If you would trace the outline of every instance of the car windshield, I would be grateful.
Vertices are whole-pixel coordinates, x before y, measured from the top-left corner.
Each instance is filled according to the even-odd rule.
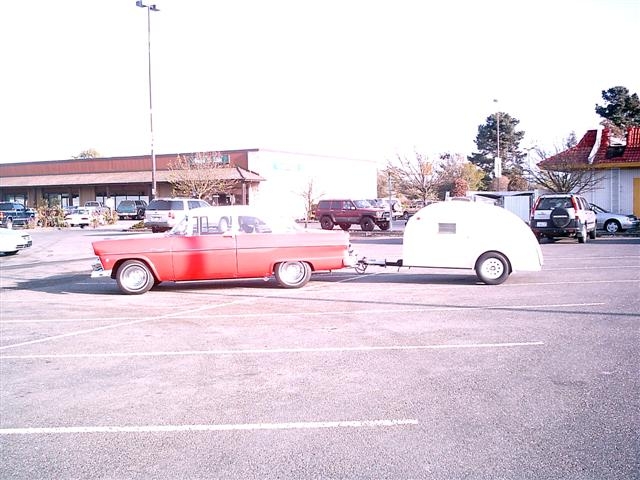
[[[357,208],[375,208],[375,207],[370,201],[366,200],[354,200],[354,202]]]
[[[182,219],[170,230],[169,235],[203,235],[220,234],[230,231],[236,233],[288,233],[302,230],[303,229],[290,218],[245,211],[240,214],[226,210],[219,211],[197,212],[189,214]]]
[[[154,200],[149,204],[148,209],[151,210],[184,210],[184,202],[179,200]]]

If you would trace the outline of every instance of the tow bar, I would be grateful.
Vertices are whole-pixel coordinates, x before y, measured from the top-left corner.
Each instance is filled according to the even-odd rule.
[[[362,259],[359,259],[355,266],[355,271],[359,274],[364,274],[368,266],[372,265],[385,267],[390,266],[402,267],[403,263],[402,259],[395,261],[389,261],[385,259],[380,259],[363,257]]]

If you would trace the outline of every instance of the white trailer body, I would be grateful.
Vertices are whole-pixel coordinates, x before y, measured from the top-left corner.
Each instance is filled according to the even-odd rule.
[[[364,271],[367,265],[388,265],[408,267],[449,268],[458,269],[473,269],[482,281],[488,284],[499,284],[504,282],[511,273],[521,271],[540,271],[543,264],[543,256],[538,242],[529,226],[514,213],[497,206],[475,202],[451,201],[434,203],[421,209],[409,219],[405,228],[403,242],[402,259],[394,262],[362,259],[360,271]]]

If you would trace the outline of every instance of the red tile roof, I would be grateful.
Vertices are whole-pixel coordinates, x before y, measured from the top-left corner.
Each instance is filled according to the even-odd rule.
[[[626,136],[626,145],[611,145],[610,130],[605,128],[602,132],[601,140],[591,164],[597,168],[633,168],[640,167],[640,127],[629,127]],[[588,130],[577,145],[550,157],[538,163],[539,168],[550,169],[556,166],[566,167],[572,165],[589,165],[589,157],[597,140],[597,130]]]

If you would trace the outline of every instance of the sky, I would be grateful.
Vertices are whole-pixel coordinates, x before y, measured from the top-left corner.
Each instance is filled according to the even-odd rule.
[[[151,82],[155,154],[163,154],[256,148],[370,159],[384,163],[398,155],[456,153],[467,155],[474,151],[478,126],[499,109],[520,121],[518,128],[526,133],[521,146],[555,150],[572,131],[579,139],[587,130],[597,128],[600,120],[593,108],[603,103],[601,92],[619,84],[640,95],[640,64],[639,60],[640,0],[455,0],[431,2],[420,0],[156,0],[158,12],[151,12]],[[0,6],[0,163],[68,159],[89,148],[106,157],[150,154],[149,64],[146,9],[136,7],[135,0],[13,0]]]

